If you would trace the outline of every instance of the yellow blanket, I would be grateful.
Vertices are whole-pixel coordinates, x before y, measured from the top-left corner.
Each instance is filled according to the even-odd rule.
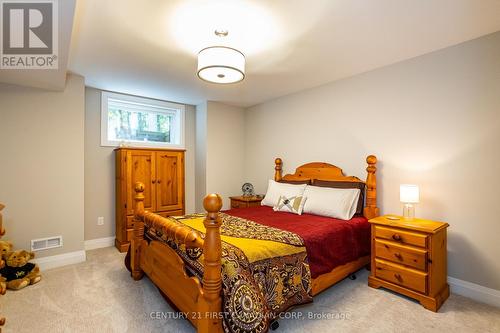
[[[224,230],[222,230],[221,235],[222,241],[230,244],[242,250],[250,263],[265,259],[300,253],[305,251],[305,246],[297,246],[275,241],[250,238],[236,237],[224,235]],[[194,215],[190,218],[177,217],[176,220],[202,233],[206,232],[203,223],[204,219],[204,215]],[[228,215],[221,213],[223,225],[227,221],[223,218]]]

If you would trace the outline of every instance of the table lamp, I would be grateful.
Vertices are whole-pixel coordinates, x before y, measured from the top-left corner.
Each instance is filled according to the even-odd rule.
[[[414,219],[415,215],[415,204],[419,202],[419,188],[417,185],[405,184],[401,184],[400,187],[400,202],[404,203],[403,214],[404,219]]]

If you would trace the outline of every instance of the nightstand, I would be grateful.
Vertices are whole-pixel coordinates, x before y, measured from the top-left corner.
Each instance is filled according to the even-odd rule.
[[[368,280],[369,287],[378,288],[383,287],[417,300],[427,309],[436,312],[449,296],[449,287],[447,283],[447,230],[448,224],[434,221],[415,218],[411,220],[392,215],[387,215],[368,220],[371,224],[371,274]]]
[[[263,196],[251,196],[247,197],[243,196],[232,196],[234,197],[230,197],[231,203],[231,208],[243,208],[259,206],[261,205],[261,201],[263,200]]]

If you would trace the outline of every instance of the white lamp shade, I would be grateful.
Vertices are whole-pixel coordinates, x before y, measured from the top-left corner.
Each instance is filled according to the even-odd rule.
[[[235,83],[243,80],[245,76],[245,58],[243,54],[237,50],[232,48],[221,46],[216,46],[203,49],[198,53],[198,75],[201,79],[209,82],[222,84]]]
[[[404,203],[418,203],[419,201],[419,188],[417,185],[403,184],[401,185],[400,186],[400,201]]]

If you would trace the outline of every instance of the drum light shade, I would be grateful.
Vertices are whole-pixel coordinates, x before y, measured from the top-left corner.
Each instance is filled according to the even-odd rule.
[[[419,188],[417,185],[403,184],[401,185],[400,186],[400,201],[403,203],[419,203]]]
[[[413,204],[419,203],[419,188],[417,185],[403,184],[400,187],[400,202],[404,203],[403,212],[403,218],[411,220],[415,218],[415,205]]]
[[[197,73],[200,79],[209,82],[223,84],[235,83],[243,80],[245,76],[245,56],[239,51],[232,48],[221,46],[213,46],[201,50],[198,55],[198,69]]]

